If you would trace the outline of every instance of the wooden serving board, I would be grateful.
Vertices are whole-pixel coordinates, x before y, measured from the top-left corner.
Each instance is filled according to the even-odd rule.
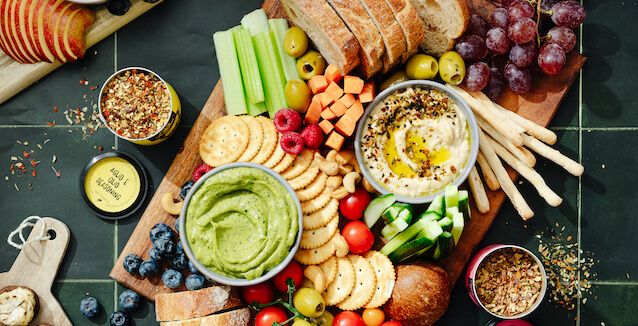
[[[45,234],[54,232],[56,238],[49,240],[42,240],[31,243],[25,246],[20,253],[9,271],[0,274],[0,288],[8,286],[24,286],[33,290],[39,296],[39,311],[29,325],[37,325],[44,323],[59,326],[73,326],[60,304],[51,292],[52,285],[66,251],[70,237],[70,232],[66,224],[56,219],[50,218],[43,218],[46,229]],[[43,222],[38,220],[27,240],[35,238],[43,227]]]
[[[62,65],[57,59],[54,63],[41,62],[33,64],[23,64],[14,60],[0,50],[0,105],[4,102]],[[111,15],[105,6],[96,11],[95,21],[89,29],[86,41],[88,49],[130,22],[163,1],[159,1],[155,3],[148,3],[141,0],[131,0],[131,6],[128,12],[121,16]]]
[[[135,253],[144,259],[148,259],[148,251],[152,245],[149,239],[149,231],[156,223],[163,222],[172,226],[176,218],[162,210],[160,201],[163,194],[169,192],[177,196],[182,185],[191,178],[192,170],[202,162],[199,156],[199,139],[208,125],[214,120],[225,115],[225,109],[221,82],[218,82],[165,176],[110,273],[111,277],[125,286],[134,290],[151,300],[158,294],[172,291],[162,284],[159,275],[149,280],[142,279],[139,275],[131,275],[123,267],[123,259],[127,254]],[[559,75],[544,78],[527,94],[522,96],[507,90],[501,97],[501,104],[542,125],[547,126],[567,91],[584,63],[585,58],[573,52],[568,57],[567,65]],[[488,192],[491,208],[487,214],[479,214],[473,205],[472,210],[472,219],[468,221],[458,245],[452,255],[440,262],[448,272],[452,284],[456,283],[475,249],[484,236],[506,198],[502,191]],[[271,18],[285,17],[285,13],[278,0],[266,0],[262,6]],[[467,0],[470,7],[476,11],[490,12],[489,5],[479,0]],[[511,177],[515,178],[516,174],[510,170]]]

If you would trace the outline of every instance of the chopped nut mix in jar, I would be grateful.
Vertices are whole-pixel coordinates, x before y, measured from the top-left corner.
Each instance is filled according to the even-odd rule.
[[[157,134],[167,122],[171,114],[171,96],[166,84],[157,76],[147,71],[132,70],[127,70],[111,79],[106,86],[101,96],[101,113],[108,127],[120,136],[127,139],[143,139]]]

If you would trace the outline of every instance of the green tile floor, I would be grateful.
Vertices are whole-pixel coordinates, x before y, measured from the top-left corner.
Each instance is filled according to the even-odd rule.
[[[5,239],[21,220],[31,215],[56,217],[66,223],[72,232],[69,247],[52,290],[75,325],[108,325],[108,315],[117,308],[117,297],[124,289],[107,275],[134,228],[141,212],[118,222],[100,220],[81,203],[78,186],[79,173],[85,162],[101,148],[122,150],[138,158],[150,173],[153,187],[158,185],[219,78],[211,37],[212,33],[236,25],[244,14],[258,7],[261,1],[167,0],[87,51],[86,58],[60,68],[0,106],[0,217],[0,239]],[[546,297],[542,307],[527,319],[535,325],[637,325],[638,287],[638,251],[634,245],[638,232],[633,205],[637,198],[638,103],[635,96],[638,35],[632,30],[638,14],[638,2],[586,1],[587,17],[581,30],[578,48],[588,59],[549,127],[560,136],[555,147],[585,165],[585,174],[579,178],[572,177],[554,164],[539,157],[537,168],[552,188],[565,200],[557,209],[547,206],[530,184],[521,180],[518,185],[537,216],[524,223],[507,201],[479,247],[495,243],[515,243],[537,252],[539,242],[575,243],[582,259],[593,262],[588,280],[591,286],[575,304],[575,309],[569,310]],[[99,86],[114,71],[125,66],[143,66],[157,72],[175,88],[182,102],[183,120],[175,135],[164,143],[149,148],[119,141],[103,128],[85,137],[79,125],[69,125],[64,116],[64,110],[86,107],[91,110],[99,90],[90,90],[89,85]],[[460,281],[453,291],[449,309],[437,325],[485,325],[491,318],[473,305]],[[11,157],[30,150],[38,162],[36,178],[29,173],[19,176],[10,174]],[[93,320],[85,319],[78,310],[79,302],[87,293],[98,298],[105,312]],[[0,241],[0,271],[8,271],[19,251]],[[135,325],[155,325],[153,304],[148,303],[134,317]],[[560,240],[553,240],[550,234],[561,235]],[[57,179],[52,167],[62,174]],[[79,84],[85,78],[90,85]],[[46,125],[54,121],[55,128]]]

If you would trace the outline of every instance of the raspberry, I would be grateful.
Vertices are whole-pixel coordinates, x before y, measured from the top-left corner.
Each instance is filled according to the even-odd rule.
[[[205,163],[203,163],[198,166],[197,166],[193,172],[193,181],[198,181],[201,177],[202,175],[211,170],[213,168]]]
[[[286,132],[281,136],[280,143],[281,148],[287,153],[292,154],[299,154],[303,150],[304,146],[304,141],[300,134],[295,132]]]
[[[298,112],[289,108],[283,108],[276,112],[275,116],[273,121],[276,128],[279,133],[293,132],[298,130],[302,123],[302,118]]]
[[[324,138],[324,134],[322,129],[316,124],[310,124],[303,129],[301,133],[305,146],[309,148],[316,149],[323,143]]]

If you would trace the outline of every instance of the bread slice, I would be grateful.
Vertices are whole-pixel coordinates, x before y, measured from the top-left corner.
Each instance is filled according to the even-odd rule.
[[[160,322],[160,326],[245,326],[249,325],[250,317],[250,309],[246,307],[241,309],[230,311],[223,313],[186,320],[176,321]]]
[[[402,57],[402,62],[404,62],[411,56],[417,52],[420,44],[424,41],[424,29],[420,18],[416,10],[408,0],[385,0],[392,11],[404,34],[406,42],[406,50]]]
[[[406,41],[402,30],[394,15],[385,0],[360,0],[366,10],[379,30],[384,41],[385,49],[383,57],[383,67],[382,72],[386,73],[393,67],[400,62],[403,55],[406,50]]]
[[[327,62],[336,66],[344,76],[360,63],[359,54],[360,46],[357,40],[334,10],[326,0],[282,0],[281,2],[289,18],[293,24],[304,30],[314,45],[325,58]]]
[[[456,39],[464,33],[467,27],[469,19],[469,11],[464,0],[409,0],[423,21],[424,31],[424,40],[420,46],[421,50],[428,54],[432,54],[438,56],[452,49]]]
[[[155,296],[156,319],[158,322],[190,319],[209,315],[222,310],[238,306],[241,302],[237,288],[219,285],[220,286],[213,286],[199,290],[159,294]]]
[[[360,61],[361,73],[366,80],[382,69],[383,63],[381,58],[385,50],[385,46],[381,35],[374,22],[365,9],[360,1],[346,0],[327,0],[335,11],[341,18],[359,42],[361,48],[359,53]]]

